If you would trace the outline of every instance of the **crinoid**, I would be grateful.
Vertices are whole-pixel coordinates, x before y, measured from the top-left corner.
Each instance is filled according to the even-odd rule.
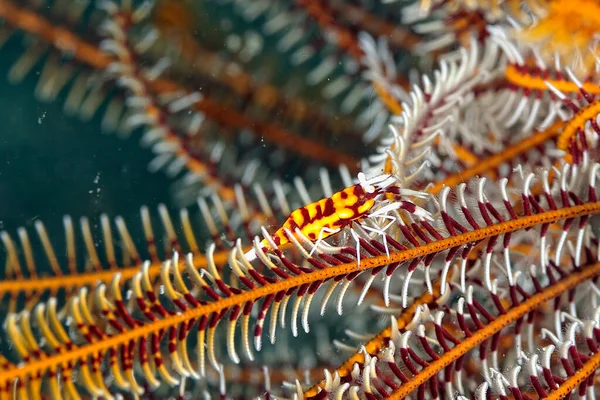
[[[600,366],[600,273],[599,100],[597,3],[590,1],[423,1],[419,2],[311,0],[228,0],[143,2],[17,1],[0,0],[3,39],[29,38],[23,55],[10,67],[9,79],[15,84],[40,70],[36,93],[39,100],[65,102],[65,112],[128,138],[136,136],[152,156],[150,171],[164,171],[174,182],[169,205],[141,208],[139,223],[126,223],[124,217],[63,218],[64,236],[42,224],[0,232],[5,268],[0,287],[5,314],[0,361],[0,399],[160,398],[427,399],[594,399],[600,390],[595,373]]]

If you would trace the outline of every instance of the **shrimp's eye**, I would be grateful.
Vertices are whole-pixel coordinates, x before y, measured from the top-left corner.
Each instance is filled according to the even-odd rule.
[[[364,173],[359,171],[358,176],[359,184],[362,186],[363,190],[367,193],[374,193],[375,191],[375,186],[374,186],[368,182]]]

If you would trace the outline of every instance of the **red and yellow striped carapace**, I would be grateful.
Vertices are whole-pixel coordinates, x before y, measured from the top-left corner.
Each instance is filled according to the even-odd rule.
[[[290,242],[287,232],[293,232],[297,229],[312,241],[321,240],[338,232],[358,219],[366,216],[375,204],[377,197],[386,193],[400,194],[403,190],[396,186],[390,186],[397,181],[394,176],[385,174],[366,180],[364,174],[360,173],[358,183],[335,193],[330,197],[316,201],[293,211],[283,225],[272,236],[272,240],[277,247]],[[256,257],[256,249],[252,249],[245,254],[246,259],[252,262]],[[263,239],[260,244],[264,252],[271,248],[267,239]],[[404,201],[402,207],[396,208],[418,208],[412,203]]]

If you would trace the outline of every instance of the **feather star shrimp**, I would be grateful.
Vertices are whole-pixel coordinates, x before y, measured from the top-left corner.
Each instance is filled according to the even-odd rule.
[[[389,211],[396,209],[403,209],[422,218],[431,219],[430,214],[425,210],[406,200],[395,201],[383,207],[383,209],[369,215],[369,213],[375,204],[378,196],[386,194],[397,195],[413,195],[422,197],[422,193],[407,189],[403,189],[397,186],[391,186],[397,181],[393,175],[383,174],[367,180],[362,172],[358,174],[359,183],[337,192],[330,197],[316,201],[293,211],[283,225],[271,237],[272,241],[277,247],[290,242],[287,234],[298,230],[312,241],[322,240],[340,231],[354,221],[366,216],[374,216],[382,214],[384,210]],[[253,261],[257,256],[255,247],[244,254],[247,261]],[[259,244],[264,252],[272,248],[267,239],[263,239]]]

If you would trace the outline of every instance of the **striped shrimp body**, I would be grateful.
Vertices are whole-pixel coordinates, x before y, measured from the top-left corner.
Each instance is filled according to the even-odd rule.
[[[273,244],[278,247],[290,242],[288,234],[297,230],[312,241],[319,241],[339,232],[354,221],[369,215],[376,202],[377,197],[386,193],[399,195],[405,192],[416,193],[411,191],[407,191],[396,186],[390,186],[397,180],[391,175],[385,174],[366,180],[364,174],[358,173],[359,183],[346,188],[335,193],[330,197],[316,201],[293,211],[285,222],[271,237]],[[386,210],[401,208],[418,215],[428,217],[429,215],[426,211],[407,201],[399,201],[386,206]],[[263,239],[259,245],[264,252],[273,248],[267,239]],[[255,247],[247,252],[245,256],[248,261],[254,260],[257,256]],[[381,214],[378,210],[377,215]]]

